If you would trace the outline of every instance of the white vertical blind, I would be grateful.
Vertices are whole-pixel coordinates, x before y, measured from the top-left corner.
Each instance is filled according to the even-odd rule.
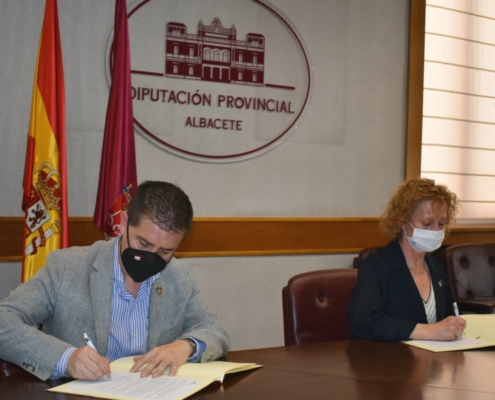
[[[495,223],[495,0],[427,0],[426,18],[423,122],[423,133],[421,175],[445,184],[458,195],[462,206],[457,223]]]

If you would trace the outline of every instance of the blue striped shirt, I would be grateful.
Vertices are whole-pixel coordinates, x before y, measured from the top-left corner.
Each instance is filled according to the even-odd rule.
[[[106,357],[111,361],[127,356],[133,356],[147,353],[147,342],[149,322],[149,310],[150,292],[153,282],[161,275],[159,273],[143,281],[137,294],[136,298],[125,289],[124,275],[120,266],[118,255],[118,249],[119,239],[115,243],[114,254],[113,287],[112,300],[112,313],[108,349]]]
[[[149,321],[149,309],[151,289],[154,281],[160,277],[159,273],[142,282],[136,298],[125,289],[125,283],[119,260],[119,240],[115,242],[113,264],[113,285],[112,298],[111,321],[109,340],[106,357],[111,361],[128,356],[144,355],[148,350],[147,344]],[[63,376],[67,377],[66,369],[69,357],[76,348],[72,347],[65,351],[55,367],[50,379],[55,379]],[[187,361],[194,362],[199,361],[202,354],[206,349],[206,344],[201,340],[189,337],[183,337],[176,339],[192,339],[196,344],[196,351]]]

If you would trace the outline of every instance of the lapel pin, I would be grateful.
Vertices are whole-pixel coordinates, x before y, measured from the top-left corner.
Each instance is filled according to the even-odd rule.
[[[163,294],[163,290],[161,286],[159,286],[155,288],[155,292],[157,295],[161,295]]]
[[[443,280],[440,280],[439,282],[439,286],[442,287],[443,287]]]

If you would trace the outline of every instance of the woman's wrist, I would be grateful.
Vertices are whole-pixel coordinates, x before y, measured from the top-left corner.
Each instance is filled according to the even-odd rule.
[[[418,323],[413,330],[410,335],[410,339],[417,340],[426,340],[431,339],[431,333],[430,331],[432,324],[428,325],[429,324],[422,324]]]

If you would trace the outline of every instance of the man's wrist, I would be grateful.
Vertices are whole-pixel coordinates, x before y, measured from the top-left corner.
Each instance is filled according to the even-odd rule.
[[[52,379],[56,379],[62,377],[69,377],[69,374],[67,372],[67,367],[68,361],[71,355],[77,348],[75,347],[69,347],[63,354],[57,363],[54,369],[50,378]]]
[[[189,356],[190,357],[192,357],[197,351],[197,344],[193,339],[189,338],[185,338],[184,340],[187,340],[190,344],[192,348],[192,350]]]
[[[202,354],[203,354],[207,347],[206,343],[199,339],[188,336],[184,337],[182,337],[176,340],[185,340],[189,341],[189,342],[194,349],[188,360],[188,362],[199,362],[201,358]]]

